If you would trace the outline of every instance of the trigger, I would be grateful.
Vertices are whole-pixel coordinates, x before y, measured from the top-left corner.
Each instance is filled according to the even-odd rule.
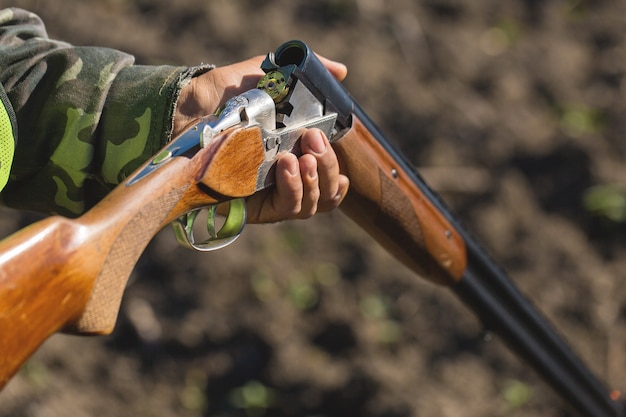
[[[209,206],[194,210],[181,216],[176,220],[172,224],[176,238],[181,246],[204,252],[220,249],[232,243],[240,236],[246,223],[247,211],[245,200],[241,198],[230,200],[227,214],[221,227],[217,231],[216,224],[216,220],[220,217],[217,212],[217,205]],[[195,224],[199,214],[206,210],[206,233],[208,237],[201,241],[197,241],[194,232]]]

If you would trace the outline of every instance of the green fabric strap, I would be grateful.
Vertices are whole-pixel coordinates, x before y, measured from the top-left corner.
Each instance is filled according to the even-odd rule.
[[[13,110],[9,102],[4,89],[0,86],[0,100],[2,105],[0,105],[0,191],[4,188],[8,181],[14,155],[16,138],[15,131],[15,118]]]

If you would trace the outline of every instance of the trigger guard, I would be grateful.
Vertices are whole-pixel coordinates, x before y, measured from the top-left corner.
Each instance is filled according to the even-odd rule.
[[[242,198],[230,200],[228,213],[224,223],[218,231],[215,230],[216,206],[210,206],[192,211],[181,216],[176,220],[172,224],[176,238],[181,246],[196,250],[202,252],[206,252],[220,249],[234,242],[241,234],[246,223],[247,213],[246,201]],[[203,208],[208,210],[207,223],[207,230],[209,234],[209,238],[201,242],[196,242],[193,231],[193,227],[195,223],[197,216]]]

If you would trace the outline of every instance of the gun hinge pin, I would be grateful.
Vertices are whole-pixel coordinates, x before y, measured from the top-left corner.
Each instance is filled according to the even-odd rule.
[[[276,137],[272,136],[265,139],[265,146],[267,151],[268,151],[276,147],[281,145],[281,138],[277,136]]]

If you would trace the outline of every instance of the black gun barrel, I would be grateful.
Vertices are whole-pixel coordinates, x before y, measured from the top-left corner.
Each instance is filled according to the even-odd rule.
[[[433,191],[392,143],[382,134],[360,107],[356,104],[354,113],[407,173],[413,176],[413,181],[462,236],[467,250],[467,267],[462,278],[450,287],[454,292],[478,317],[488,329],[499,337],[519,356],[527,363],[576,410],[582,415],[591,417],[604,416],[626,416],[624,406],[611,397],[611,393],[591,372],[576,355],[570,346],[539,311],[517,288],[513,282],[502,269],[461,225],[437,194]]]
[[[385,150],[410,177],[412,181],[463,238],[467,252],[467,267],[461,279],[451,286],[454,293],[475,313],[488,329],[499,337],[526,362],[580,414],[589,417],[615,417],[626,416],[623,404],[612,398],[612,394],[592,373],[555,329],[531,302],[523,296],[503,270],[488,256],[486,252],[462,226],[440,198],[425,182],[406,158],[381,132],[340,83],[331,76],[317,57],[310,50],[306,44],[300,41],[290,41],[279,47],[273,57],[273,64],[280,66],[295,66],[294,75],[308,87],[314,95],[332,111],[339,113],[338,122],[340,130],[347,127],[352,116],[357,117]]]
[[[609,391],[585,366],[568,345],[532,304],[516,289],[504,272],[487,259],[482,251],[470,242],[468,258],[468,267],[461,280],[451,287],[457,296],[480,318],[487,328],[504,340],[508,346],[535,369],[543,378],[550,385],[583,416],[624,416],[624,407],[612,399]]]

